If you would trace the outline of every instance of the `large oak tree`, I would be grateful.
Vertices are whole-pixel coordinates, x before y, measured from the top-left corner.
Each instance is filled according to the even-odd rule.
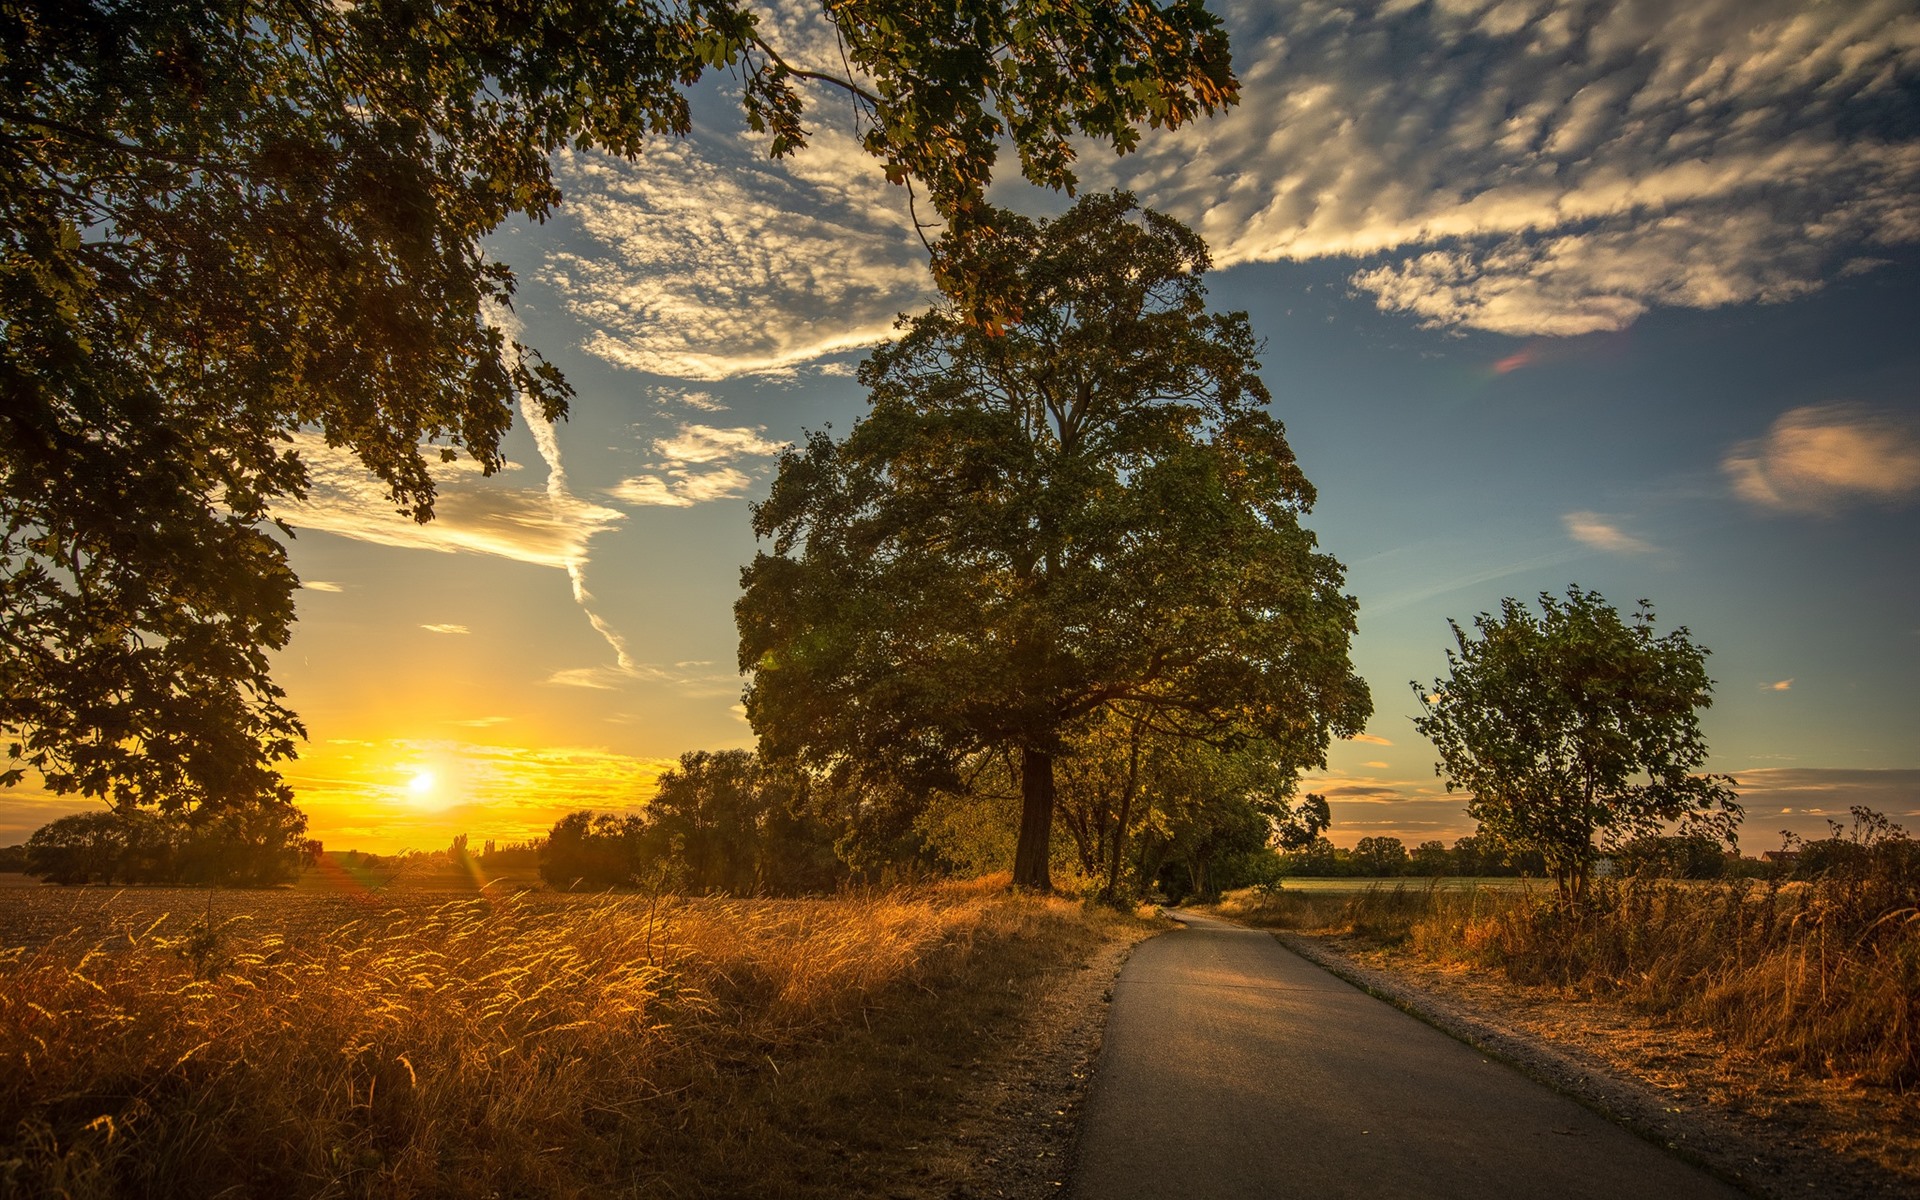
[[[738,613],[748,715],[770,757],[796,757],[818,769],[879,773],[924,785],[951,784],[953,764],[982,747],[1003,747],[1018,756],[1023,801],[1015,882],[1046,888],[1056,760],[1077,722],[1121,703],[1160,734],[1229,741],[1257,735],[1288,771],[1322,763],[1330,735],[1359,732],[1371,706],[1347,656],[1358,604],[1342,593],[1343,569],[1298,521],[1314,499],[1256,373],[1258,347],[1244,314],[1209,313],[1201,280],[1209,254],[1193,232],[1117,193],[1086,198],[1054,222],[996,218],[997,236],[941,249],[974,278],[989,281],[1010,321],[996,330],[949,302],[903,323],[902,335],[861,365],[872,408],[842,441],[820,432],[784,457],[770,497],[753,511],[756,534],[774,543],[747,568]]]
[[[818,79],[853,95],[868,147],[897,182],[915,183],[962,238],[978,230],[997,147],[1010,142],[1028,179],[1069,186],[1072,133],[1130,148],[1141,125],[1171,126],[1234,101],[1236,91],[1218,22],[1198,0],[818,0],[840,43],[834,74],[789,61],[741,0],[9,0],[0,7],[0,726],[10,744],[0,783],[37,771],[52,789],[169,806],[240,803],[284,793],[273,768],[303,732],[269,675],[268,653],[288,640],[296,581],[266,522],[276,500],[302,495],[307,475],[290,439],[304,429],[351,450],[388,486],[397,510],[428,520],[435,495],[423,447],[497,468],[514,398],[557,418],[571,393],[558,372],[505,334],[493,308],[514,293],[513,271],[482,253],[481,239],[512,216],[545,219],[559,202],[548,155],[568,145],[636,156],[653,139],[689,130],[687,89],[711,71],[729,72],[776,156],[805,144],[800,84]]]

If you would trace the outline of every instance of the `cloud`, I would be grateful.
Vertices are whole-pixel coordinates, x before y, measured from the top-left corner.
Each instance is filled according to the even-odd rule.
[[[310,482],[308,499],[276,506],[275,514],[295,528],[319,530],[371,543],[445,553],[479,553],[547,567],[564,568],[568,562],[585,558],[590,540],[625,519],[620,511],[566,496],[453,474],[441,479],[434,520],[423,525],[397,513],[384,487],[349,450],[328,446],[320,434],[296,433],[293,444],[307,466]]]
[[[1745,824],[1750,837],[1763,837],[1783,828],[1808,837],[1828,836],[1827,818],[1838,819],[1845,826],[1849,808],[1860,806],[1882,812],[1920,833],[1912,818],[1920,817],[1915,797],[1920,797],[1920,769],[1852,769],[1795,767],[1738,769],[1732,772],[1739,782],[1737,791],[1747,814]]]
[[[731,460],[748,456],[769,456],[777,454],[784,448],[784,443],[767,440],[764,427],[717,428],[699,424],[683,424],[676,435],[655,441],[655,450],[671,462],[682,464],[704,464]]]
[[[629,504],[640,506],[688,507],[703,502],[733,498],[743,495],[753,482],[752,476],[735,467],[718,465],[744,458],[765,458],[779,453],[786,445],[766,438],[764,427],[719,428],[697,424],[682,424],[675,435],[655,440],[654,449],[662,457],[654,473],[631,476],[608,490],[608,494]]]
[[[1620,328],[1654,305],[1697,307],[1790,299],[1856,267],[1866,249],[1920,241],[1920,152],[1903,98],[1920,70],[1920,16],[1903,0],[1812,6],[1793,0],[1705,0],[1682,6],[1607,0],[1432,5],[1243,0],[1225,6],[1243,78],[1243,104],[1228,116],[1145,141],[1142,155],[1088,168],[1089,183],[1125,183],[1207,235],[1221,264],[1350,256],[1364,260],[1352,281],[1384,309],[1408,312],[1432,324],[1554,336]]]
[[[344,589],[342,585],[335,582],[303,580],[300,586],[305,590],[329,593],[341,593]]]
[[[888,184],[879,166],[848,131],[819,122],[807,150],[787,161],[769,161],[762,137],[703,125],[686,141],[654,143],[642,161],[630,163],[594,153],[564,153],[557,158],[559,179],[569,198],[560,218],[576,247],[550,258],[538,276],[589,329],[584,349],[617,365],[693,381],[781,371],[838,351],[872,345],[887,337],[898,312],[923,305],[933,292],[903,190]]]
[[[1388,746],[1395,744],[1387,739],[1379,736],[1366,733],[1359,733],[1346,740],[1361,743]]]
[[[1763,690],[1778,692],[1785,692],[1790,690],[1794,680],[1791,678],[1761,685]]]
[[[1244,100],[1225,116],[1146,136],[1138,153],[1118,157],[1086,144],[1078,166],[1085,189],[1124,185],[1207,236],[1219,264],[1349,258],[1354,286],[1384,308],[1436,325],[1551,337],[1622,328],[1650,309],[1786,301],[1885,260],[1888,249],[1920,242],[1920,148],[1908,100],[1920,74],[1920,16],[1909,0],[1808,4],[1803,0],[1588,0],[1362,4],[1356,0],[1225,0]],[[822,90],[808,112],[814,145],[782,163],[717,105],[688,140],[656,142],[638,164],[585,153],[561,156],[562,230],[570,245],[538,273],[587,329],[585,348],[613,363],[695,381],[780,370],[886,338],[895,313],[920,307],[933,295],[904,191],[888,184],[846,123],[844,96]],[[770,17],[829,67],[838,59],[816,19],[781,3]],[[1029,207],[1060,203],[1024,188],[1004,160],[995,199]]]
[[[1594,548],[1613,553],[1647,553],[1656,549],[1651,543],[1623,531],[1608,518],[1592,512],[1580,511],[1566,514],[1563,519],[1568,533],[1577,541]]]
[[[466,635],[470,633],[470,629],[466,625],[456,624],[450,624],[432,623],[419,626],[426,630],[437,634],[458,635]]]
[[[1737,444],[1721,463],[1737,496],[1762,507],[1789,512],[1828,514],[1857,503],[1896,504],[1920,495],[1920,431],[1897,417],[1849,405],[1797,407],[1779,417],[1765,437]]]

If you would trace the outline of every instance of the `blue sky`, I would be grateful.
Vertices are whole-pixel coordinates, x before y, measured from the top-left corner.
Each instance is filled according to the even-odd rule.
[[[1906,2],[1238,3],[1215,5],[1228,18],[1245,97],[1232,114],[1146,141],[1123,159],[1090,147],[1080,164],[1085,187],[1125,186],[1208,236],[1215,307],[1247,310],[1267,343],[1264,376],[1320,502],[1310,520],[1362,603],[1355,663],[1373,687],[1377,716],[1308,786],[1331,796],[1337,842],[1379,833],[1450,840],[1472,829],[1412,726],[1411,681],[1443,671],[1448,621],[1576,582],[1626,607],[1643,596],[1713,651],[1712,767],[1742,779],[1750,852],[1865,802],[1913,825],[1920,816],[1920,601],[1920,14]],[[863,410],[852,364],[930,290],[906,200],[859,152],[842,103],[817,96],[812,149],[772,164],[715,87],[699,95],[697,133],[629,163],[576,154],[560,163],[567,204],[550,225],[504,231],[493,246],[524,280],[514,319],[579,388],[571,419],[555,429],[516,427],[502,476],[447,471],[440,520],[423,530],[394,517],[360,471],[313,448],[320,487],[293,511],[303,619],[279,670],[314,739],[291,774],[319,835],[335,846],[440,846],[452,835],[523,837],[571,805],[633,806],[680,751],[751,744],[739,711],[731,606],[753,546],[746,504],[765,493],[779,446],[828,422],[844,430]],[[0,840],[13,840],[68,804],[20,795],[0,809]],[[795,6],[768,9],[801,58],[829,48]],[[1066,203],[1007,177],[995,200],[1039,215]]]

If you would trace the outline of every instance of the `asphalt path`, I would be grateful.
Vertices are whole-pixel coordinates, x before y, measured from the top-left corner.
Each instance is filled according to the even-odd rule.
[[[1721,1198],[1740,1193],[1508,1067],[1368,995],[1285,949],[1269,934],[1206,917],[1174,913],[1185,926],[1139,945],[1115,983],[1104,1043],[1083,1116],[1070,1194],[1080,1200],[1392,1197],[1465,1200]]]

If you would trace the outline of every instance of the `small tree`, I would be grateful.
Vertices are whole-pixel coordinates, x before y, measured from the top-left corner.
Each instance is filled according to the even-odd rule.
[[[1437,746],[1448,789],[1471,792],[1468,809],[1486,835],[1505,846],[1539,851],[1564,900],[1584,898],[1597,834],[1611,844],[1660,832],[1670,822],[1681,821],[1684,831],[1733,841],[1741,812],[1729,777],[1694,773],[1708,756],[1697,713],[1710,704],[1711,683],[1703,667],[1707,651],[1693,643],[1685,627],[1656,637],[1652,604],[1643,600],[1628,624],[1600,595],[1575,586],[1563,602],[1543,592],[1538,617],[1518,599],[1504,599],[1498,616],[1483,613],[1475,618],[1476,637],[1450,621],[1458,647],[1448,651],[1449,676],[1428,687],[1412,683],[1425,712],[1414,725]]]

